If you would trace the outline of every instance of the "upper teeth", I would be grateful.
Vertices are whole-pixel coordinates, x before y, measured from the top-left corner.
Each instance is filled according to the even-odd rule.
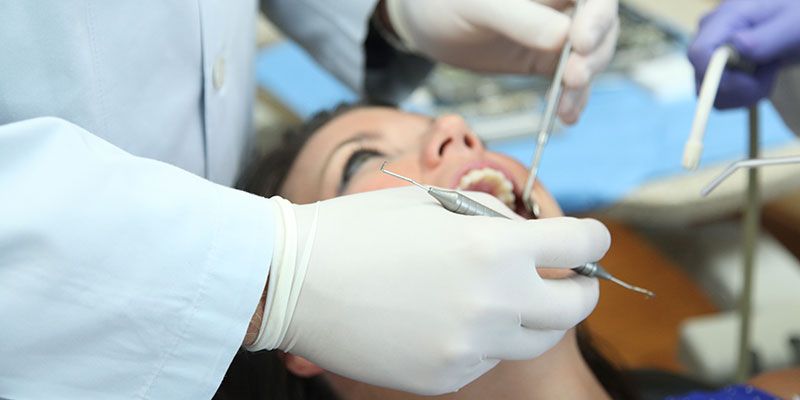
[[[456,189],[466,190],[470,190],[474,188],[479,184],[491,187],[490,193],[502,201],[510,208],[514,207],[515,196],[513,192],[513,183],[501,172],[491,168],[485,167],[486,168],[476,169],[469,172],[462,177]]]

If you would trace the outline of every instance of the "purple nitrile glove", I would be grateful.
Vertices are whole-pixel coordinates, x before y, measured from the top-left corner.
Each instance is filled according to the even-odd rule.
[[[698,32],[689,49],[688,56],[695,69],[695,77],[698,91],[713,51],[724,44],[730,44],[739,52],[743,59],[756,64],[756,70],[751,73],[727,69],[722,78],[714,107],[721,109],[749,106],[770,95],[777,74],[781,66],[798,61],[800,57],[800,0],[727,0],[701,20]]]

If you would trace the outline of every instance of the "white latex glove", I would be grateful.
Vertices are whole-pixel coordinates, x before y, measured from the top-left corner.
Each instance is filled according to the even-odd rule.
[[[588,100],[590,80],[607,66],[613,56],[619,29],[618,0],[587,0],[573,22],[563,11],[574,3],[569,0],[424,0],[385,0],[389,19],[395,32],[409,49],[448,64],[481,72],[552,74],[562,47],[568,34],[572,41],[573,51],[564,74],[565,88],[557,114],[565,123],[575,123]]]
[[[403,187],[336,198],[313,205],[284,206],[295,212],[297,233],[296,263],[273,259],[267,298],[266,317],[261,334],[274,336],[265,342],[261,336],[249,349],[276,348],[307,358],[331,372],[368,383],[426,395],[454,392],[494,367],[501,360],[531,359],[555,345],[566,331],[584,319],[594,307],[599,294],[596,280],[580,276],[559,280],[542,280],[537,273],[535,265],[569,268],[602,258],[609,245],[609,233],[599,221],[562,218],[528,221],[456,215],[445,210],[419,188]],[[510,212],[498,199],[482,193],[469,193],[475,199],[495,209]],[[295,298],[297,304],[277,307],[280,297]],[[305,275],[302,271],[303,254],[310,254]],[[292,282],[288,291],[279,282]],[[270,297],[273,290],[287,294]]]

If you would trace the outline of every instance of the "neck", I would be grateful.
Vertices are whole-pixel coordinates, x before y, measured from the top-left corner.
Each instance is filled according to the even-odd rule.
[[[531,399],[576,398],[609,399],[608,395],[594,376],[582,357],[578,348],[574,330],[572,330],[553,348],[535,360],[503,362],[483,376],[455,393],[437,397],[442,400],[503,399]],[[406,393],[389,390],[330,376],[329,380],[342,399],[354,400],[378,398],[396,400],[423,399]]]

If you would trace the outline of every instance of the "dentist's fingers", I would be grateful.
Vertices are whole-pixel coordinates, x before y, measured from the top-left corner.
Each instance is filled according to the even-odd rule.
[[[618,25],[618,0],[586,0],[584,4],[575,16],[571,30],[571,37],[573,46],[576,52],[580,54],[589,54],[594,52],[608,37],[612,35],[614,27]]]
[[[585,319],[595,307],[599,296],[599,285],[596,279],[579,276],[563,279],[545,280],[518,285],[510,284],[513,290],[524,296],[526,300],[520,300],[518,304],[519,310],[515,315],[509,315],[507,321],[496,321],[495,327],[502,324],[519,325],[519,329],[492,330],[492,325],[487,326],[487,335],[492,336],[502,335],[502,340],[498,340],[493,348],[488,349],[487,357],[501,359],[517,360],[528,359],[536,357],[557,343],[568,329],[572,328]]]
[[[539,220],[517,221],[499,221],[504,223],[486,227],[487,233],[506,240],[497,241],[501,244],[498,253],[509,255],[511,261],[518,262],[529,260],[538,267],[571,268],[601,259],[610,246],[610,234],[603,224],[593,219],[580,219],[568,217],[558,217]]]
[[[564,91],[559,107],[558,114],[563,123],[572,124],[577,122],[588,100],[591,81],[608,66],[613,57],[619,32],[619,22],[615,20],[607,33],[598,47],[587,53],[582,53],[573,45],[573,52],[568,59],[563,81]]]
[[[595,307],[599,296],[599,284],[597,279],[574,275],[568,278],[558,279],[542,279],[541,286],[536,288],[541,293],[531,293],[525,309],[521,310],[522,326],[539,329],[563,330],[570,329],[585,319]]]
[[[513,330],[513,334],[504,337],[502,341],[498,341],[497,348],[490,351],[487,357],[491,359],[510,360],[524,360],[536,358],[551,348],[561,340],[565,332],[562,330],[531,330],[524,328]]]
[[[594,77],[606,68],[612,59],[615,51],[619,31],[619,27],[616,23],[612,26],[610,34],[606,36],[599,47],[590,52],[581,52],[573,45],[573,52],[568,60],[565,72],[563,84],[567,88],[575,88],[586,87]]]
[[[559,104],[558,115],[562,122],[569,125],[576,123],[579,120],[580,116],[588,101],[589,93],[589,87],[578,89],[565,89]]]
[[[482,14],[478,16],[474,16],[475,20],[483,26],[488,27],[526,48],[533,50],[538,50],[542,49],[556,51],[563,45],[568,34],[570,23],[570,18],[560,12],[549,7],[530,0],[508,0],[500,7],[491,7],[481,10]]]

